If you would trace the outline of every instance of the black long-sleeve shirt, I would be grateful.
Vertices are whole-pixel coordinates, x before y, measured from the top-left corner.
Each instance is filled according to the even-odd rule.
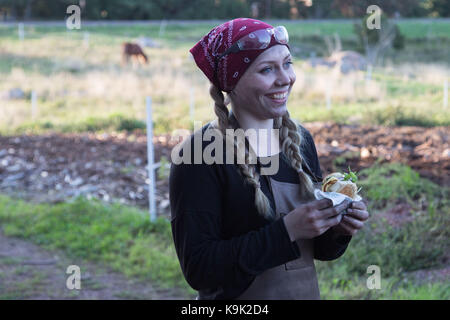
[[[233,299],[240,295],[251,283],[257,275],[267,270],[300,257],[301,253],[296,243],[290,241],[283,219],[267,220],[258,213],[254,204],[254,188],[245,181],[234,164],[200,164],[184,164],[172,165],[170,176],[170,196],[172,232],[176,250],[184,276],[191,287],[199,291],[199,299]],[[351,238],[350,236],[341,236],[336,240],[330,229],[314,240],[315,258],[321,260],[334,260],[343,254]],[[315,145],[310,133],[301,127],[305,132],[305,142],[302,147],[304,158],[308,165],[303,168],[316,183],[322,181],[322,175]],[[270,177],[278,181],[300,183],[297,173],[282,155],[278,172]],[[274,208],[274,199],[267,178],[260,177],[261,187]],[[191,149],[192,161],[194,148],[193,135],[185,142]],[[202,142],[202,151],[208,145],[213,142]],[[204,133],[207,126],[196,134]]]

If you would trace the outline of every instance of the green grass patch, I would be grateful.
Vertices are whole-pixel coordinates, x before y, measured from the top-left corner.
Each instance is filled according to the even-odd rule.
[[[362,195],[368,202],[371,216],[363,228],[353,238],[343,256],[334,261],[322,261],[316,262],[321,290],[324,299],[448,299],[449,295],[448,290],[450,282],[418,284],[411,279],[405,279],[405,275],[417,270],[439,268],[445,266],[445,257],[450,250],[450,211],[448,203],[449,188],[442,188],[421,177],[409,167],[398,163],[377,164],[360,172],[358,184],[363,187]],[[411,220],[399,226],[393,226],[388,223],[383,213],[391,204],[400,201],[408,201],[411,205]],[[366,285],[366,281],[369,276],[366,269],[372,264],[380,267],[382,290],[369,290]],[[421,207],[426,203],[425,210]]]
[[[362,230],[355,235],[343,256],[334,261],[316,263],[321,291],[323,299],[448,299],[449,282],[433,283],[418,283],[407,275],[417,270],[440,268],[445,262],[445,254],[450,251],[450,215],[448,203],[448,188],[444,189],[421,177],[409,167],[401,164],[379,164],[359,172],[359,185],[363,186],[363,197],[368,200],[371,217]],[[0,196],[0,223],[5,235],[25,238],[48,249],[61,249],[71,256],[106,264],[130,277],[151,281],[165,288],[181,288],[191,295],[195,293],[187,284],[182,274],[173,244],[170,223],[162,217],[153,223],[149,221],[147,212],[117,204],[106,205],[96,200],[89,201],[80,197],[70,202],[53,205],[35,204]],[[412,220],[398,227],[389,225],[383,215],[390,203],[410,201]],[[381,290],[370,290],[366,287],[367,269],[371,264],[381,267]],[[124,297],[130,293],[124,292]]]
[[[41,293],[45,289],[46,279],[46,275],[39,271],[33,271],[32,268],[21,268],[17,267],[13,272],[14,276],[20,276],[21,280],[12,282],[0,282],[0,300],[15,300],[26,299],[34,296]],[[7,276],[5,276],[5,280],[7,280]]]
[[[450,286],[449,282],[440,283],[438,282],[434,283],[429,283],[417,286],[413,284],[408,283],[407,285],[399,286],[395,292],[393,292],[390,298],[397,300],[450,300]]]
[[[362,194],[366,197],[371,200],[371,206],[376,209],[385,208],[387,204],[399,201],[406,201],[413,205],[417,205],[420,200],[425,200],[431,205],[435,205],[439,203],[447,202],[449,194],[449,188],[443,188],[426,179],[420,177],[418,173],[413,170],[408,166],[400,163],[395,163],[381,164],[378,162],[369,168],[360,171],[358,175],[360,179],[357,184],[362,187]]]
[[[423,300],[446,300],[450,299],[450,282],[435,282],[420,284],[411,279],[407,279],[400,277],[383,278],[383,274],[381,274],[381,289],[368,289],[366,283],[367,279],[370,275],[368,274],[364,277],[356,277],[345,279],[335,277],[330,279],[320,281],[321,298],[327,300],[340,300],[344,299],[349,300]],[[332,281],[332,285],[328,284]]]
[[[382,108],[378,108],[370,110],[363,114],[362,121],[367,124],[374,124],[388,126],[418,126],[423,127],[446,126],[450,126],[450,116],[448,115],[437,114],[431,110],[429,112],[407,109],[400,106],[391,106],[393,105]]]
[[[316,264],[322,297],[326,299],[449,299],[449,281],[419,284],[413,279],[406,279],[404,274],[421,269],[439,268],[444,266],[443,258],[450,249],[449,239],[450,221],[450,213],[447,208],[437,212],[430,211],[416,214],[415,220],[395,229],[375,215],[382,213],[378,211],[372,211],[373,216],[364,228],[354,236],[343,256],[334,261],[317,261]],[[369,290],[366,285],[367,278],[372,275],[367,273],[367,267],[374,264],[380,268],[381,284],[381,289]]]
[[[146,130],[146,123],[138,119],[130,118],[120,114],[113,114],[105,118],[91,117],[81,121],[76,121],[71,123],[55,124],[51,121],[40,121],[24,123],[12,132],[14,134],[18,134],[24,132],[30,134],[40,134],[51,131],[67,133],[72,132],[88,132],[111,131],[124,131],[131,132],[135,130]]]
[[[184,289],[189,293],[190,289],[183,278],[172,240],[170,224],[165,218],[159,218],[153,223],[149,221],[148,213],[136,209],[123,206],[116,203],[108,206],[95,200],[89,201],[81,197],[76,199],[72,202],[53,205],[41,204],[30,204],[23,201],[0,196],[0,219],[5,235],[25,238],[45,248],[52,249],[61,249],[71,256],[107,264],[117,271],[146,280],[150,280],[164,288],[178,287]]]

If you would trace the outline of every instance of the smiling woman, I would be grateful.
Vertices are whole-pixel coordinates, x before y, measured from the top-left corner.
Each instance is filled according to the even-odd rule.
[[[241,18],[229,21],[213,29],[192,48],[191,52],[197,65],[211,82],[210,92],[215,104],[214,108],[218,119],[205,126],[185,141],[182,150],[195,159],[204,149],[210,149],[211,139],[202,139],[202,148],[195,146],[199,136],[218,137],[225,146],[223,157],[228,161],[210,164],[191,161],[172,165],[170,179],[171,220],[174,243],[183,273],[188,283],[199,292],[198,299],[320,299],[314,263],[314,259],[327,260],[337,259],[345,251],[353,233],[342,227],[341,214],[349,205],[344,203],[334,207],[329,199],[314,200],[314,184],[319,185],[323,179],[313,138],[306,129],[292,120],[287,110],[287,102],[296,78],[288,45],[288,34],[284,27],[274,27],[258,20]],[[242,142],[235,140],[236,135],[228,133],[241,130],[254,129],[257,134]],[[267,173],[266,167],[274,160],[279,162],[278,170]],[[244,161],[235,158],[244,151]],[[228,94],[226,100],[222,91]],[[366,207],[359,207],[363,213]],[[230,165],[229,158],[235,159]],[[213,135],[210,130],[220,134]]]
[[[229,96],[232,103],[232,110],[237,119],[252,119],[265,120],[283,117],[287,111],[287,104],[288,96],[295,81],[296,77],[293,69],[291,66],[292,62],[289,50],[285,45],[275,45],[262,53],[255,62],[247,70]]]

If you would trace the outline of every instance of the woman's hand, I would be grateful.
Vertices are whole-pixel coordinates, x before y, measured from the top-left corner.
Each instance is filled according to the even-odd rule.
[[[299,206],[284,217],[283,218],[291,241],[294,241],[298,239],[310,239],[319,236],[331,227],[338,225],[341,221],[342,216],[340,213],[348,207],[348,202],[345,201],[339,205],[333,207],[332,201],[328,199],[322,199],[320,200],[315,200],[303,205]]]
[[[363,201],[353,201],[347,210],[347,214],[343,215],[343,216],[339,224],[333,227],[333,229],[337,234],[344,235],[349,235],[353,236],[359,230],[364,226],[365,221],[367,221],[369,217],[369,213],[368,213],[366,205]]]

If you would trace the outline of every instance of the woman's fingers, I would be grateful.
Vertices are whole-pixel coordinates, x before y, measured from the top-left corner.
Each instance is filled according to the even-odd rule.
[[[365,210],[353,209],[349,208],[348,210],[347,208],[347,215],[361,221],[366,221],[369,217],[369,213]]]
[[[338,226],[341,231],[344,231],[344,234],[347,235],[354,235],[357,231],[357,229],[355,229],[347,224],[344,220],[343,218],[342,220]]]
[[[320,210],[318,213],[318,218],[323,219],[328,219],[335,216],[339,214],[343,211],[348,208],[348,205],[349,203],[345,201],[342,202],[342,203],[333,207],[328,208],[323,210]]]
[[[342,218],[342,222],[343,222],[348,226],[354,229],[358,229],[357,230],[362,228],[364,224],[363,222],[347,215],[346,215]]]
[[[360,201],[353,201],[350,205],[349,207],[353,209],[363,210],[367,210],[367,208],[364,202],[362,200]]]
[[[334,226],[339,224],[342,220],[343,215],[340,214],[324,220],[322,220],[323,225],[322,226],[327,229]]]
[[[333,206],[333,204],[332,200],[325,198],[324,199],[313,201],[311,204],[312,207],[318,209],[318,210],[322,210]]]

